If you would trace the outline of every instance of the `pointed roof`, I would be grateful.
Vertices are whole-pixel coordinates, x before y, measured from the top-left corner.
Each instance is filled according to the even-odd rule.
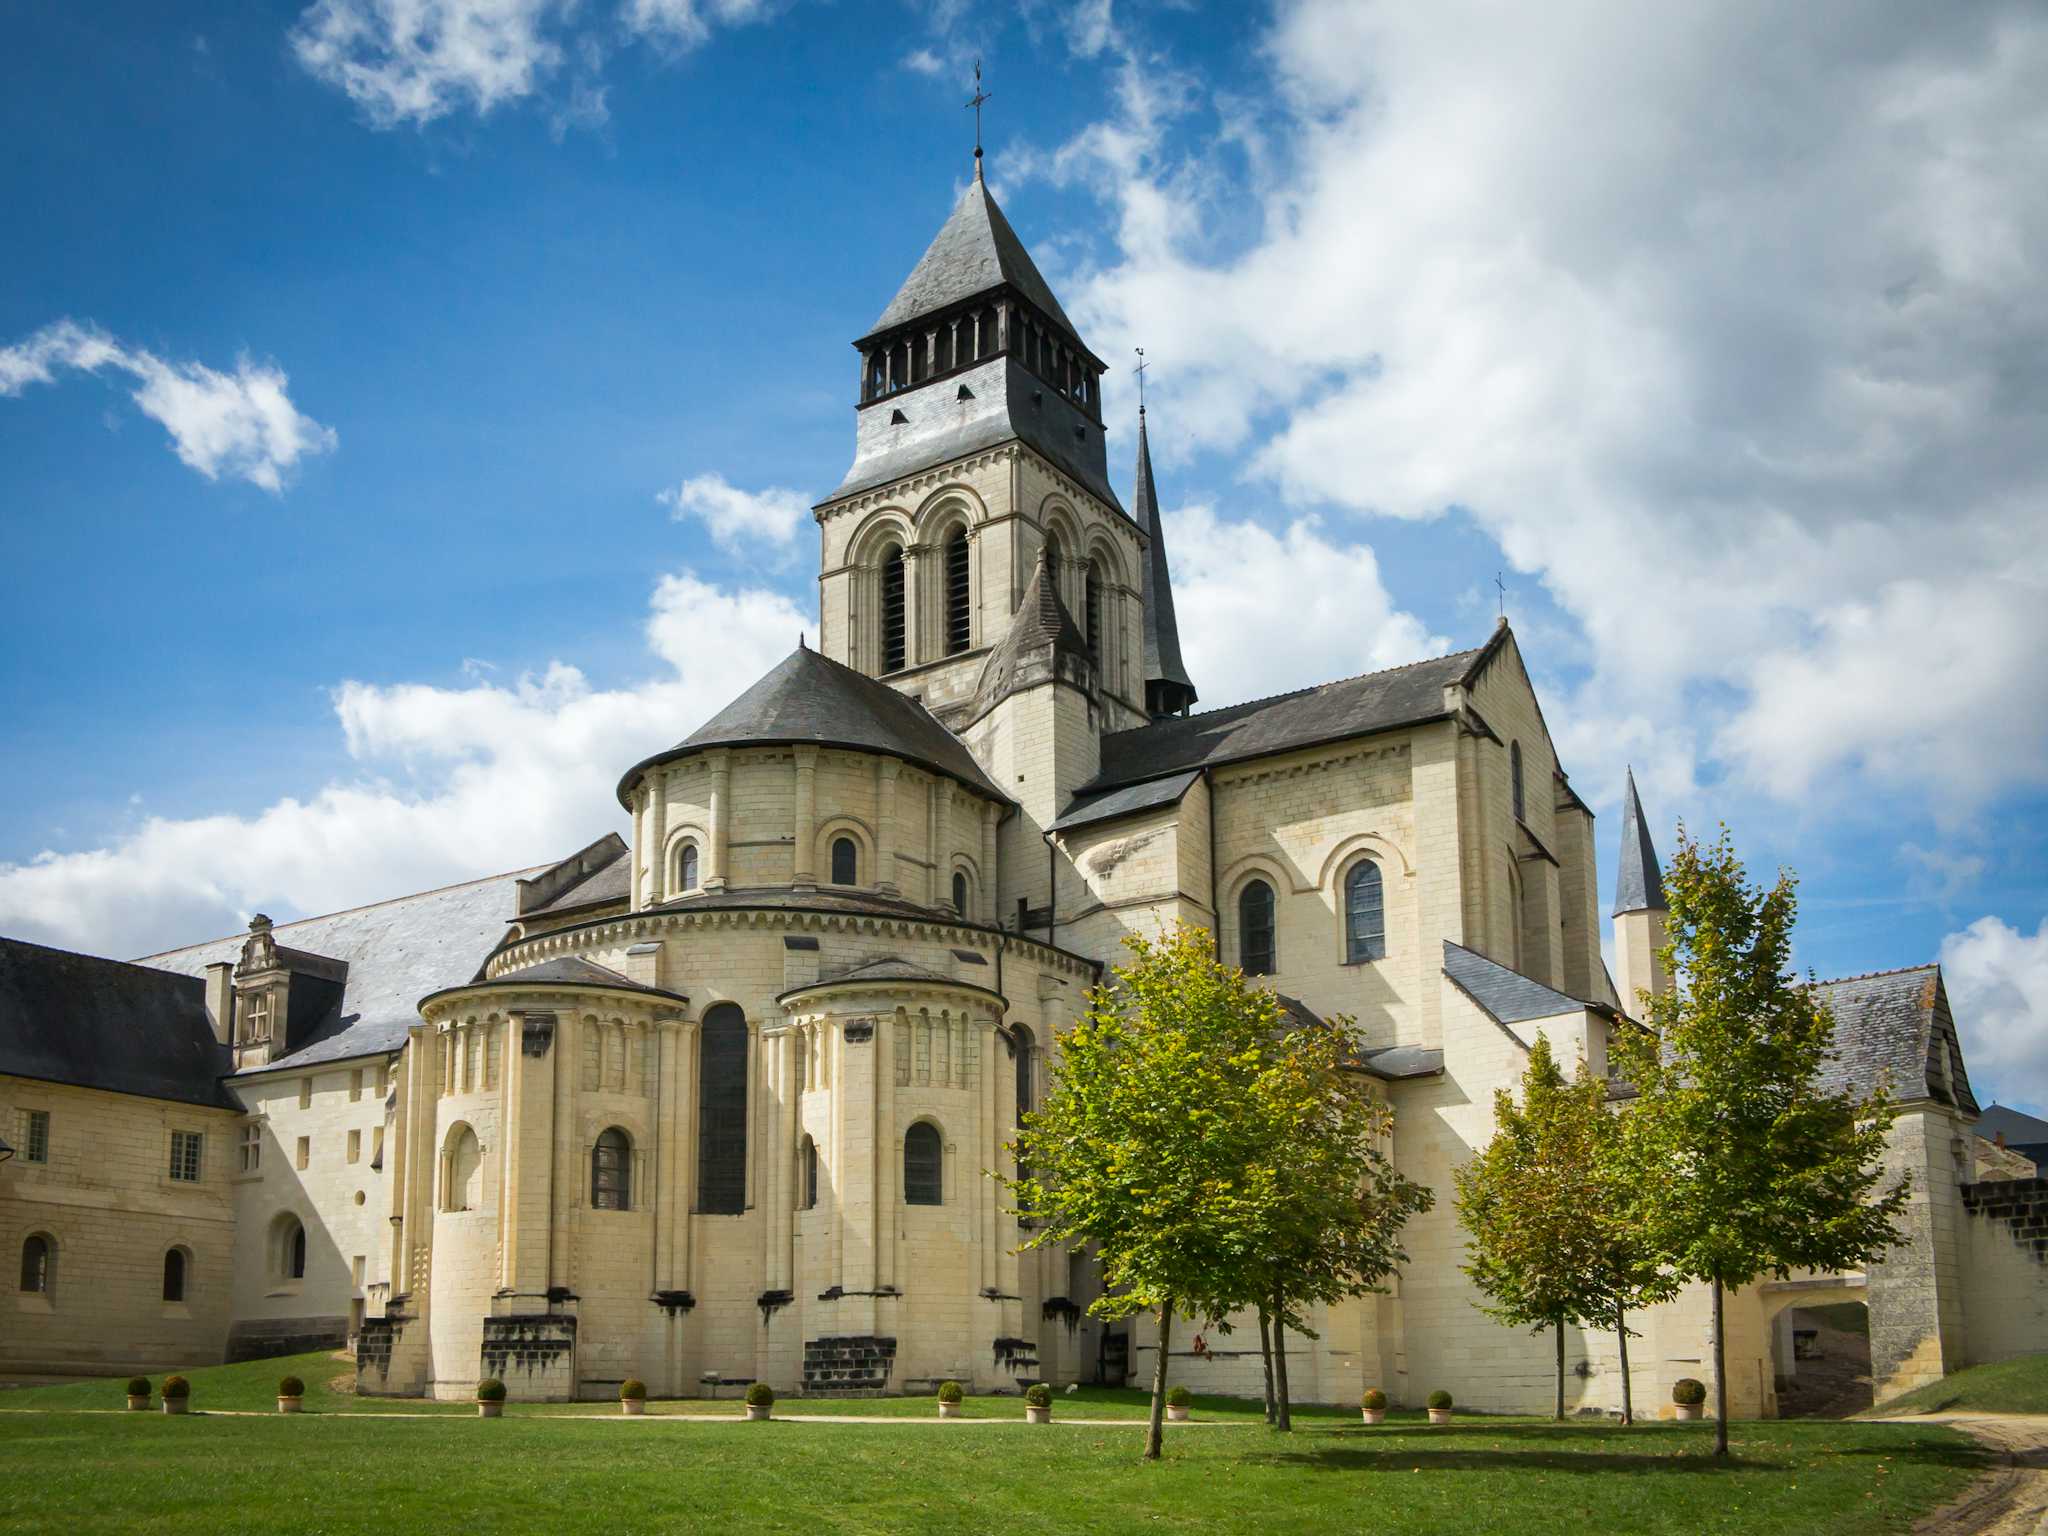
[[[1149,545],[1142,574],[1141,593],[1144,618],[1144,673],[1149,705],[1154,692],[1185,693],[1185,697],[1163,702],[1160,713],[1177,713],[1196,702],[1197,695],[1182,658],[1153,468],[1150,460],[1145,411],[1141,405],[1132,519],[1148,535]]]
[[[1078,341],[1078,334],[984,183],[977,161],[976,175],[915,268],[863,340],[1007,284]]]
[[[1057,585],[1049,576],[1043,547],[1009,627],[983,663],[968,719],[979,719],[1004,698],[1026,686],[1058,674],[1060,657],[1077,658],[1084,666],[1090,664],[1085,639],[1058,595]]]
[[[935,719],[919,701],[802,645],[677,746],[643,760],[623,775],[618,791],[621,803],[629,805],[628,792],[644,769],[710,748],[768,744],[813,744],[894,756],[953,779],[984,796],[1005,800],[962,742]]]
[[[1666,904],[1658,861],[1652,844],[1631,768],[1627,775],[1614,915],[1646,910],[1666,910]]]

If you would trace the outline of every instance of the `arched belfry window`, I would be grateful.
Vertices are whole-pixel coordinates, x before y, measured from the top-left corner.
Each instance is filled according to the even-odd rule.
[[[1382,876],[1378,866],[1369,859],[1361,859],[1346,875],[1344,887],[1347,962],[1355,964],[1384,958],[1386,952],[1384,898]]]
[[[685,841],[679,846],[676,857],[676,890],[687,891],[698,889],[699,881],[699,853],[695,841]]]
[[[180,1304],[185,1299],[186,1279],[186,1256],[183,1250],[175,1247],[166,1251],[164,1258],[162,1290],[162,1301]]]
[[[1276,968],[1275,943],[1275,897],[1271,886],[1261,879],[1253,879],[1240,892],[1238,907],[1240,956],[1241,967],[1247,975],[1271,975]]]
[[[910,1127],[905,1136],[903,1174],[904,1199],[906,1204],[936,1206],[943,1203],[943,1145],[939,1130],[929,1122],[921,1121]]]
[[[906,664],[905,592],[905,568],[902,548],[892,545],[883,555],[881,569],[880,618],[881,670],[885,673],[901,670]]]
[[[1099,565],[1091,562],[1085,574],[1084,604],[1086,642],[1089,655],[1099,672],[1103,663],[1102,609],[1102,580]]]
[[[858,883],[858,849],[853,837],[842,836],[834,840],[831,850],[831,884],[850,886]]]
[[[601,1133],[594,1144],[591,1156],[591,1206],[595,1209],[624,1211],[631,1209],[632,1150],[630,1140],[624,1131],[614,1126]]]
[[[1061,572],[1062,552],[1058,535],[1049,531],[1045,536],[1044,551],[1048,577],[1057,592]]]
[[[958,528],[949,535],[944,545],[946,653],[951,656],[969,649],[971,635],[969,544],[966,529]]]
[[[956,871],[952,878],[952,901],[956,914],[963,917],[967,914],[969,893],[966,875],[962,872]]]
[[[1510,743],[1509,760],[1513,817],[1519,822],[1525,820],[1525,809],[1522,752],[1518,741]]]
[[[711,1214],[743,1214],[746,1203],[748,1075],[749,1038],[745,1016],[737,1005],[722,1002],[707,1010],[699,1036],[699,1176],[697,1210]]]

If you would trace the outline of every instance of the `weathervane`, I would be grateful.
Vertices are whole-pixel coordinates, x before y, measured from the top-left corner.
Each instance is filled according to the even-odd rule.
[[[1145,350],[1141,346],[1134,349],[1139,360],[1135,370],[1140,398],[1140,412],[1141,418],[1145,413],[1145,381],[1144,376],[1148,365],[1145,361]]]
[[[1504,573],[1497,571],[1494,583],[1499,591],[1499,612],[1501,619],[1505,620],[1505,598]]]
[[[974,154],[977,176],[980,175],[983,152],[981,140],[981,107],[993,94],[982,89],[982,79],[981,60],[977,57],[974,66],[975,93],[966,106],[975,111],[975,145]]]

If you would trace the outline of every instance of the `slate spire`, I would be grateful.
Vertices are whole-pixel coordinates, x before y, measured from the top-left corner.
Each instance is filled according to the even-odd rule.
[[[1184,713],[1196,702],[1197,694],[1182,660],[1154,474],[1149,453],[1145,408],[1141,404],[1132,518],[1149,538],[1140,588],[1144,615],[1144,654],[1146,709],[1154,719]]]
[[[1666,911],[1666,902],[1661,881],[1661,873],[1631,769],[1627,773],[1614,916],[1643,911]]]

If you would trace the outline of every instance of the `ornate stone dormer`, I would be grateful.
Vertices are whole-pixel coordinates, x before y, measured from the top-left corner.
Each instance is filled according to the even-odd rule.
[[[233,1019],[232,1044],[236,1070],[265,1066],[306,1043],[334,1016],[340,1005],[348,969],[347,962],[284,947],[276,943],[273,921],[261,912],[250,920],[249,934],[233,970]]]

